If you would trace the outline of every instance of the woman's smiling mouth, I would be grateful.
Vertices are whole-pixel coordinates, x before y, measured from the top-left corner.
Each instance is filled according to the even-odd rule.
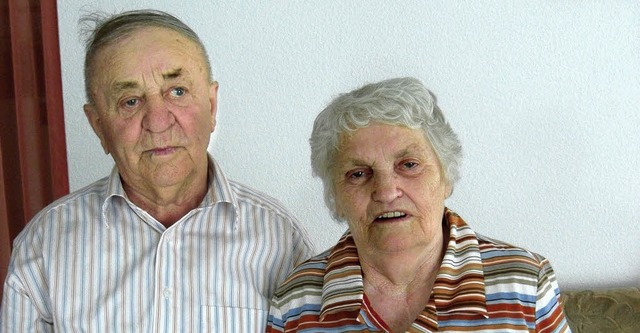
[[[395,221],[399,219],[401,219],[407,216],[407,214],[399,211],[389,211],[391,212],[386,212],[382,214],[377,216],[375,220],[377,222],[390,222]]]

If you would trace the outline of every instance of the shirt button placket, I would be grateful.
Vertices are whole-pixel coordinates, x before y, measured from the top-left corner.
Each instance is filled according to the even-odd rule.
[[[175,242],[171,230],[167,230],[162,237],[158,247],[156,262],[157,262],[157,284],[160,289],[159,312],[155,320],[157,320],[160,328],[159,332],[169,332],[172,328],[175,320],[174,305],[174,286],[173,275],[175,271],[175,264],[173,259],[174,247]]]
[[[167,287],[165,287],[163,291],[163,297],[166,299],[168,299],[172,296],[172,292],[171,288]]]

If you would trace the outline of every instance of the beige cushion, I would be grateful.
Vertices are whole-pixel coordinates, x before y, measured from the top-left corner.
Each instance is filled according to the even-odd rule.
[[[613,289],[597,289],[566,291],[562,293],[562,299],[564,306],[565,314],[574,333],[593,333],[598,332],[615,333],[619,332],[640,333],[640,288],[617,288]]]

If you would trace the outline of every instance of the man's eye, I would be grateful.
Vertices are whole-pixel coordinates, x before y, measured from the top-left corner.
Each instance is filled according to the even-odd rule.
[[[171,95],[174,97],[179,97],[183,96],[186,92],[184,88],[180,87],[176,87],[171,90]]]
[[[123,103],[128,107],[133,107],[137,105],[138,103],[138,99],[134,98],[124,101],[126,102]]]

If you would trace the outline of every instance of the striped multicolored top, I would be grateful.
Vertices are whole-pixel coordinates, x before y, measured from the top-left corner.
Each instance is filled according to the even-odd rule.
[[[444,221],[450,229],[450,239],[428,303],[412,324],[409,332],[570,332],[560,301],[559,289],[554,272],[548,260],[535,253],[478,235],[455,213],[446,208]],[[362,273],[356,248],[350,233],[346,233],[334,247],[300,265],[277,290],[273,298],[267,325],[267,332],[387,332],[386,325],[371,306],[364,292]]]
[[[315,253],[306,233],[295,218],[274,199],[233,181],[228,181],[212,158],[209,169],[209,191],[201,204],[167,229],[128,199],[116,169],[107,177],[54,203],[38,214],[15,240],[0,316],[0,332],[12,333],[19,332],[143,332],[164,333],[187,332],[264,332],[268,313],[269,302],[276,286],[284,280],[293,267]]]

